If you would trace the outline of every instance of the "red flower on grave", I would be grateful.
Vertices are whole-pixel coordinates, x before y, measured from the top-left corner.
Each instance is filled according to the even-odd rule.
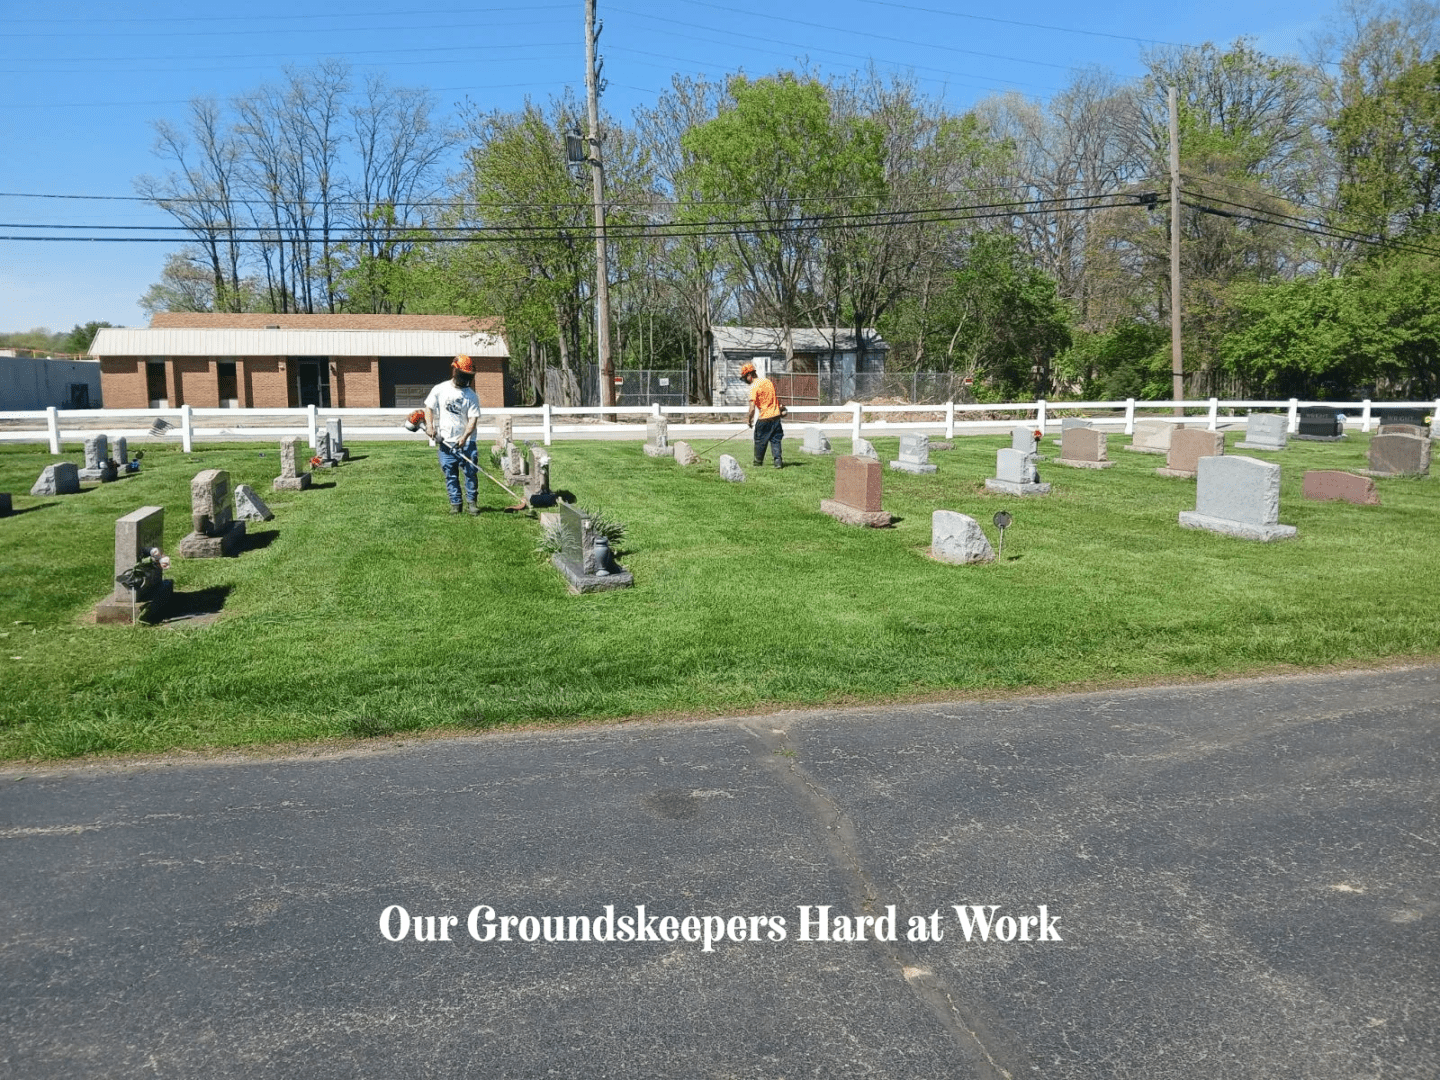
[[[308,463],[313,467],[320,467],[322,464],[322,459],[318,456],[313,456]]]

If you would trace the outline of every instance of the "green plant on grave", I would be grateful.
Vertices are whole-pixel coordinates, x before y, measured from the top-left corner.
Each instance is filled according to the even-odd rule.
[[[597,536],[605,536],[613,551],[617,551],[619,543],[627,533],[625,524],[608,516],[605,510],[577,507],[577,512],[590,520],[593,533]],[[535,545],[536,554],[546,557],[561,550],[563,545],[561,525],[556,523],[546,525]]]

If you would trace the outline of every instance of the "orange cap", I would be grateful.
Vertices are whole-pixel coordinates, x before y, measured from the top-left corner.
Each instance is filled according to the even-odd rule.
[[[741,367],[739,373],[740,378],[744,379],[747,375],[756,374],[757,370],[754,364],[750,362],[746,362]]]
[[[462,354],[455,357],[452,363],[452,368],[468,374],[475,374],[475,368],[471,357]]]

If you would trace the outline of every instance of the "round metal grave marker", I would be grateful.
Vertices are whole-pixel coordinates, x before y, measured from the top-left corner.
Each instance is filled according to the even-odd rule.
[[[993,523],[1000,531],[1000,538],[997,553],[997,561],[1003,557],[1003,547],[1005,530],[1012,524],[1013,519],[1010,513],[1002,510],[996,513],[993,517]]]

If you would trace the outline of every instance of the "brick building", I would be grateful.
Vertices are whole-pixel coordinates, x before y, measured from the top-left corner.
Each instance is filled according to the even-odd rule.
[[[418,407],[431,387],[449,376],[453,355],[466,353],[476,361],[476,391],[484,407],[504,407],[508,351],[496,319],[477,320],[462,316],[187,313],[155,313],[149,328],[101,328],[89,352],[99,360],[103,401],[106,408],[173,408],[186,403],[194,407],[273,408],[316,406],[331,408]]]

